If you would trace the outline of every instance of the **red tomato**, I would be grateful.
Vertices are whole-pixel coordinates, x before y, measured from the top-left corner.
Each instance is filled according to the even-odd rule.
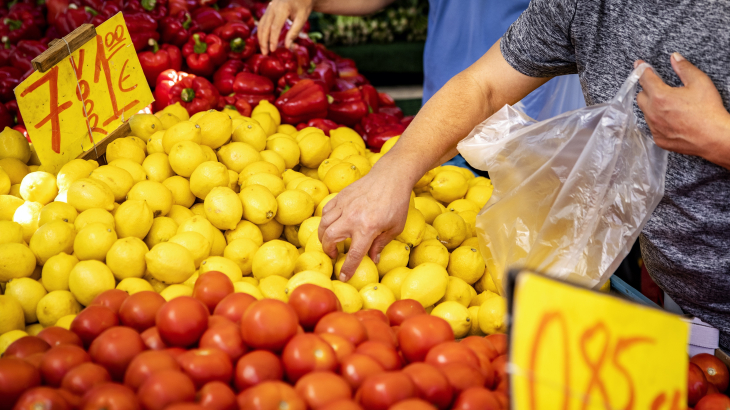
[[[36,336],[24,336],[9,345],[3,354],[3,357],[9,357],[14,356],[21,359],[36,353],[42,353],[50,349],[51,346],[44,340]]]
[[[296,288],[289,297],[288,303],[295,311],[298,317],[300,325],[306,330],[311,331],[322,317],[329,313],[342,310],[335,293],[330,290],[311,284],[305,284]]]
[[[105,291],[95,297],[92,301],[89,306],[95,305],[99,305],[104,306],[112,310],[116,314],[118,314],[120,309],[121,304],[130,296],[127,292],[117,289],[112,289]]]
[[[242,317],[241,322],[241,332],[243,340],[246,345],[256,349],[263,349],[277,352],[281,351],[289,340],[297,333],[298,320],[295,310],[289,305],[276,299],[264,299],[251,304]]]
[[[466,389],[459,395],[454,403],[452,410],[500,410],[502,407],[494,393],[482,387],[472,387]]]
[[[104,383],[94,387],[86,393],[83,398],[84,405],[81,410],[139,410],[140,406],[137,398],[134,392],[126,386],[114,383]]]
[[[392,330],[386,323],[379,319],[369,318],[359,319],[364,327],[366,328],[367,340],[379,342],[395,348],[397,345],[397,339],[394,332]]]
[[[360,344],[355,351],[357,353],[366,355],[371,357],[380,363],[386,371],[396,370],[401,368],[402,366],[401,358],[396,350],[389,345],[374,341],[367,341]]]
[[[86,348],[88,348],[93,340],[108,328],[119,325],[119,321],[117,315],[110,309],[101,305],[91,305],[84,309],[75,317],[70,326],[70,330],[75,333],[80,337]]]
[[[463,363],[455,362],[439,366],[439,370],[444,374],[453,388],[455,394],[459,394],[466,389],[472,387],[484,387],[485,383],[485,376],[475,367]]]
[[[170,354],[175,358],[184,353],[188,350],[178,347],[170,347],[166,349],[163,350],[166,352]]]
[[[214,315],[209,317],[208,322],[207,329],[210,329],[221,326],[233,326],[237,328],[239,327],[238,325],[229,319],[223,316],[218,316]]]
[[[15,410],[36,410],[40,409],[45,410],[70,410],[69,404],[57,390],[47,387],[36,387],[25,391],[20,397],[13,408]]]
[[[123,302],[119,310],[119,318],[122,324],[141,332],[155,325],[156,315],[158,311],[165,303],[165,299],[157,293],[152,291],[141,291],[130,296]]]
[[[215,410],[233,410],[237,409],[236,396],[228,384],[217,381],[213,381],[204,385],[199,391],[196,396],[196,402],[206,409]]]
[[[34,366],[19,358],[13,357],[4,357],[0,359],[0,409],[4,410],[8,409],[12,409],[14,403],[27,389],[41,385],[41,376],[39,371]]]
[[[169,353],[165,351],[144,351],[136,356],[130,363],[125,374],[124,380],[124,384],[136,391],[147,379],[152,374],[161,370],[172,370],[179,371],[180,367],[174,357]]]
[[[318,334],[327,333],[332,333],[343,337],[348,340],[356,346],[368,339],[365,326],[353,315],[345,312],[333,312],[322,317],[315,327],[314,333]]]
[[[403,322],[397,336],[399,345],[404,357],[408,362],[423,361],[431,348],[444,341],[454,341],[454,336],[453,331],[450,326],[445,320],[435,316],[429,315],[417,315],[408,319]]]
[[[340,373],[343,377],[354,390],[358,389],[366,378],[373,375],[385,372],[382,366],[376,360],[369,356],[357,353],[353,353],[342,360]]]
[[[362,321],[366,319],[372,319],[379,320],[386,324],[386,325],[390,326],[390,322],[387,316],[382,311],[375,309],[366,309],[355,312],[354,314],[358,319]]]
[[[52,348],[45,353],[41,362],[40,371],[44,381],[48,386],[57,387],[61,385],[62,380],[66,373],[75,367],[83,363],[91,361],[89,354],[80,347],[73,345],[59,345]]]
[[[305,375],[296,382],[295,390],[304,400],[311,409],[318,409],[332,402],[345,399],[350,399],[352,394],[349,384],[341,377],[333,373],[326,371],[316,371]]]
[[[311,334],[299,334],[295,336],[288,342],[283,351],[281,357],[288,380],[293,383],[306,374],[313,371],[336,371],[338,364],[335,352],[330,345],[318,336],[310,333]]]
[[[495,378],[494,385],[499,384],[503,380],[507,380],[508,378],[506,369],[506,365],[508,361],[507,355],[501,355],[492,361],[492,366],[495,372]]]
[[[199,404],[195,403],[187,403],[182,402],[178,403],[175,403],[165,407],[165,410],[205,410],[207,409],[203,406]]]
[[[498,357],[499,355],[495,349],[491,342],[490,342],[483,337],[477,336],[470,336],[461,340],[460,343],[465,346],[469,348],[476,353],[482,353],[491,361]]]
[[[395,326],[399,326],[408,318],[421,314],[426,314],[426,311],[420,303],[412,299],[403,299],[395,302],[390,305],[386,312],[386,315],[389,320],[390,325]]]
[[[217,348],[226,353],[232,361],[236,361],[248,350],[243,341],[239,327],[226,319],[227,324],[218,325],[214,327],[210,325],[214,318],[225,319],[222,316],[210,316],[209,327],[202,335],[199,344],[199,348]]]
[[[163,410],[167,405],[179,402],[193,402],[196,393],[194,384],[187,375],[179,371],[166,369],[158,371],[150,375],[147,379],[140,387],[137,394],[140,403],[145,410]]]
[[[505,334],[494,334],[486,336],[485,335],[485,339],[490,342],[499,355],[507,354],[508,348],[507,342],[507,338]]]
[[[42,360],[45,354],[45,352],[38,352],[40,353],[35,353],[28,356],[24,358],[25,361],[30,364],[34,366],[35,368],[40,370],[40,366],[42,362]]]
[[[348,340],[339,335],[328,333],[322,333],[318,335],[318,336],[330,345],[334,351],[336,355],[338,362],[341,363],[344,358],[351,354],[355,351],[355,346]]]
[[[233,284],[229,277],[221,272],[217,271],[209,271],[198,278],[194,284],[193,293],[193,297],[201,301],[208,309],[212,315],[218,303],[228,295],[234,293],[234,289]]]
[[[212,348],[206,349],[194,349],[180,355],[176,359],[181,368],[191,379],[197,388],[200,388],[207,383],[213,381],[220,381],[226,383],[230,383],[233,373],[233,366],[231,360],[227,354],[220,349]]]
[[[62,389],[57,389],[56,391],[67,403],[71,409],[79,409],[83,402],[82,397],[78,395],[74,394],[69,391]]]
[[[708,394],[698,401],[693,410],[726,410],[730,409],[730,398],[724,394],[716,393],[714,394]]]
[[[319,410],[363,410],[361,406],[356,402],[350,399],[345,399],[343,400],[338,400],[330,403],[318,409]]]
[[[241,318],[248,307],[257,300],[252,296],[244,293],[234,293],[227,296],[220,301],[216,307],[213,314],[217,316],[223,316],[236,323],[240,322]]]
[[[36,336],[47,342],[52,347],[64,344],[75,345],[79,347],[83,347],[83,343],[78,335],[64,328],[56,326],[51,326],[40,331]]]
[[[384,372],[367,377],[362,384],[357,392],[356,399],[362,405],[365,410],[386,410],[392,405],[400,401],[416,396],[416,389],[410,378],[404,372]]]
[[[162,350],[168,347],[162,340],[156,327],[157,326],[153,326],[144,331],[140,335],[145,345],[148,349],[155,350]]]
[[[718,389],[716,388],[714,384],[710,383],[708,383],[708,389],[706,395],[708,395],[712,394],[719,393]]]
[[[416,398],[411,398],[399,402],[389,408],[389,410],[433,410],[434,407],[428,402],[424,400]]]
[[[706,353],[702,353],[694,356],[689,360],[699,366],[703,371],[709,383],[713,384],[718,390],[722,392],[726,390],[730,381],[730,375],[727,366],[715,356]]]
[[[418,397],[426,400],[442,410],[448,409],[454,395],[453,388],[444,374],[434,366],[426,363],[419,362],[410,364],[403,369],[403,373],[410,377],[416,388]]]
[[[111,381],[111,377],[108,372],[103,366],[88,362],[79,365],[68,371],[62,380],[60,387],[76,395],[83,395],[96,385]]]
[[[145,350],[145,346],[141,337],[134,329],[128,327],[118,326],[107,329],[92,342],[89,352],[94,362],[103,366],[107,369],[114,380],[122,381],[127,368],[136,355]]]
[[[235,385],[238,391],[242,391],[250,387],[266,381],[279,380],[283,379],[283,366],[279,358],[271,352],[263,350],[258,350],[246,354],[238,360],[235,371]]]
[[[469,348],[454,341],[443,342],[431,348],[425,358],[425,362],[438,367],[445,364],[454,363],[461,363],[479,369],[478,359],[475,353]]]
[[[692,407],[706,394],[708,382],[701,368],[694,363],[690,362],[688,372],[688,406]]]
[[[299,397],[293,388],[287,384],[279,381],[267,381],[250,388],[244,391],[237,396],[237,402],[240,409],[253,410],[278,410],[282,409],[291,410],[304,410],[307,408],[303,399]]]
[[[171,346],[187,347],[197,343],[207,327],[209,313],[207,308],[197,299],[187,296],[180,296],[166,303],[157,311],[156,318],[156,325],[161,338],[164,343]]]
[[[506,410],[510,408],[509,405],[509,395],[503,391],[495,390],[493,393],[495,397],[498,401],[501,407],[501,408]]]

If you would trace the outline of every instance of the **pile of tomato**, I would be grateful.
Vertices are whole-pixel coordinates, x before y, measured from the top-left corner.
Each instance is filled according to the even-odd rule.
[[[722,392],[726,392],[730,383],[730,373],[726,365],[718,358],[710,354],[704,353],[693,356],[690,360],[688,372],[688,406],[692,407],[696,410],[726,410],[730,409],[730,398]]]
[[[117,289],[104,292],[76,316],[69,330],[59,327],[48,327],[35,336],[26,336],[11,344],[0,361],[0,410],[93,410],[203,410],[247,410],[362,409],[367,410],[508,409],[505,335],[473,336],[457,342],[447,321],[428,314],[418,302],[406,299],[395,302],[386,312],[366,310],[351,314],[343,312],[333,291],[309,284],[295,288],[287,303],[272,299],[257,300],[248,294],[234,292],[232,281],[221,272],[209,272],[196,282],[192,297],[178,297],[167,302],[157,293],[144,291],[130,295]]]

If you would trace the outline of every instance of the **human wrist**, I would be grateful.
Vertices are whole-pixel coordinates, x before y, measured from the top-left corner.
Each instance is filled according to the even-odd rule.
[[[711,142],[706,147],[706,153],[702,157],[713,163],[721,166],[727,169],[730,169],[730,113],[724,110],[719,116],[718,120],[712,122],[716,125],[710,130],[711,136]]]

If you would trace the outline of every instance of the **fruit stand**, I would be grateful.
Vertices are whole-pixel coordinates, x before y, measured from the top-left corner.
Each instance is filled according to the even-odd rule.
[[[388,95],[377,90],[353,63],[302,33],[291,50],[280,48],[265,57],[258,48],[256,25],[266,4],[251,1],[49,0],[44,3],[14,2],[3,6],[0,98],[0,292],[0,410],[9,409],[395,409],[508,409],[511,403],[508,371],[507,300],[497,288],[479,250],[475,222],[493,190],[490,180],[459,167],[441,166],[430,171],[414,185],[405,228],[374,261],[366,256],[349,282],[337,281],[350,241],[339,243],[336,256],[325,254],[317,232],[325,204],[347,186],[368,173],[411,122]],[[708,354],[690,363],[689,403],[728,387],[728,368]]]

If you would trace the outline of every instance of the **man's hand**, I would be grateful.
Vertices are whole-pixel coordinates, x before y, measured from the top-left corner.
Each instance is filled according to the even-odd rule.
[[[258,24],[258,39],[262,54],[266,55],[277,48],[281,31],[288,19],[292,20],[292,25],[287,34],[285,41],[285,47],[289,49],[307,21],[313,7],[313,0],[272,0]]]
[[[637,97],[638,106],[644,113],[655,142],[659,147],[682,154],[699,156],[730,170],[730,113],[725,109],[721,96],[710,78],[678,53],[673,53],[670,60],[672,67],[683,83],[684,87],[673,88],[664,83],[652,70],[646,70],[640,80],[643,90]],[[644,61],[638,60],[636,66]]]

